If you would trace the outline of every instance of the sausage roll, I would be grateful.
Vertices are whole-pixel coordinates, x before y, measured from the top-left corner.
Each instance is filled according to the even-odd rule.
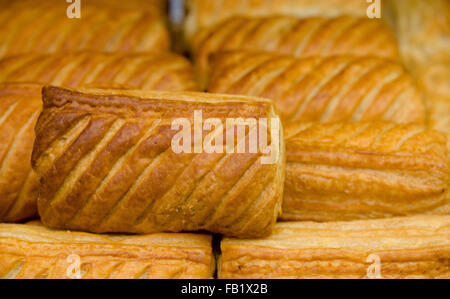
[[[266,239],[242,240],[226,238],[221,243],[221,256],[218,262],[219,279],[288,279],[301,278],[324,279],[357,279],[361,278],[378,279],[450,279],[450,216],[415,216],[388,219],[345,222],[314,223],[306,222],[278,223],[275,227],[274,234]]]
[[[188,60],[178,55],[166,53],[140,53],[136,54],[124,53],[106,53],[87,51],[80,52],[45,54],[25,54],[0,60],[0,82],[36,82],[73,88],[81,86],[154,90],[187,91],[194,91],[198,90],[193,68]]]
[[[40,178],[38,209],[43,223],[49,227],[79,230],[100,233],[110,232],[141,233],[192,231],[204,230],[242,238],[269,235],[281,208],[285,167],[282,129],[270,101],[256,98],[195,93],[184,93],[100,90],[81,89],[76,91],[47,86],[43,91],[44,108],[36,127],[36,140],[32,157],[32,166]]]
[[[427,65],[433,61],[450,60],[450,1],[446,0],[404,0],[400,1],[394,0],[388,0],[386,7],[388,11],[392,16],[392,22],[399,41],[399,45],[402,56],[407,66],[415,73],[420,74],[421,68]]]
[[[282,220],[334,221],[373,218],[382,218],[420,214],[450,214],[448,207],[449,163],[447,159],[446,137],[439,132],[425,129],[424,127],[412,124],[398,125],[391,123],[376,122],[372,123],[335,123],[325,124],[303,123],[295,124],[286,128],[286,153],[287,157],[286,178]]]
[[[31,168],[30,163],[35,134],[34,127],[42,108],[41,93],[41,86],[32,84],[0,84],[0,180],[0,222],[13,222],[35,217],[37,214],[36,202],[38,194],[38,178]]]
[[[288,15],[303,17],[320,16],[333,17],[341,15],[350,15],[360,17],[365,17],[369,3],[368,5],[365,0],[213,0],[187,0],[187,17],[185,23],[186,36],[191,37],[198,29],[211,26],[225,19],[235,15],[257,16]]]
[[[395,37],[388,26],[376,19],[358,18],[347,16],[332,18],[316,17],[304,19],[287,16],[279,16],[252,18],[238,16],[227,19],[213,27],[200,30],[193,39],[193,51],[198,69],[200,79],[203,83],[208,74],[209,68],[209,56],[217,51],[236,50],[265,51],[283,54],[289,54],[299,57],[314,56],[312,55],[329,56],[343,54],[352,54],[360,56],[373,55],[393,59],[398,59],[398,51]]]
[[[70,4],[63,1],[38,2],[34,1],[11,1],[4,3],[0,3],[0,57],[3,57],[30,52],[46,53],[60,51],[93,50],[112,52],[161,51],[168,51],[170,47],[169,33],[161,13],[156,13],[151,9],[128,9],[127,7],[102,5],[107,1],[81,3],[81,18],[69,18]],[[138,6],[130,3],[131,8]],[[123,3],[128,1],[119,1]]]
[[[205,279],[212,278],[215,266],[211,243],[211,236],[198,234],[157,234],[140,236],[100,235],[76,232],[50,230],[37,223],[33,222],[28,224],[0,224],[0,278],[9,279],[120,279]]]
[[[291,56],[282,56],[277,54],[236,51],[232,52],[220,52],[214,55],[211,62],[212,74],[208,84],[208,92],[249,95],[272,99],[284,123],[303,121],[318,121],[322,122],[343,121],[362,121],[383,120],[404,123],[417,122],[422,124],[425,120],[425,105],[420,93],[410,77],[400,64],[391,61],[383,58],[367,56],[362,57],[354,56],[333,56],[325,58],[314,56],[306,58],[295,58]]]

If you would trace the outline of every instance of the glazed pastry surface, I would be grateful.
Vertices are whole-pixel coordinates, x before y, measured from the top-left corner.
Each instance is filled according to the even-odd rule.
[[[339,121],[362,121],[383,120],[401,123],[425,123],[425,106],[421,94],[408,74],[400,64],[382,58],[371,56],[362,57],[346,55],[342,56],[297,58],[270,53],[235,51],[231,52],[220,52],[214,55],[211,61],[212,74],[208,84],[208,91],[214,93],[241,94],[272,99],[283,122],[312,121],[328,122]]]
[[[287,164],[282,220],[334,221],[402,216],[420,214],[450,214],[448,203],[449,167],[447,158],[446,137],[442,133],[430,130],[418,125],[402,125],[380,122],[371,123],[334,123],[326,124],[302,123],[291,126],[285,129]]]
[[[222,254],[218,262],[219,278],[226,279],[253,279],[268,278],[281,279],[290,278],[339,279],[377,278],[394,279],[411,279],[450,278],[450,216],[417,216],[391,219],[324,223],[301,222],[279,223],[275,226],[274,234],[265,239],[241,240],[226,238],[221,243]]]
[[[0,60],[0,82],[35,82],[73,88],[82,86],[95,87],[154,90],[191,91],[198,90],[192,66],[188,60],[178,55],[166,53],[105,53],[90,51],[80,51],[82,52],[43,54],[25,54]]]
[[[395,37],[388,26],[378,20],[373,19],[344,16],[333,18],[315,17],[303,19],[289,16],[278,16],[254,18],[236,16],[225,20],[217,25],[199,31],[193,38],[192,47],[201,82],[203,83],[208,75],[210,55],[219,51],[236,50],[263,51],[293,55],[299,57],[304,57],[316,55],[323,56],[329,56],[345,54],[361,56],[371,55],[398,60],[398,51]]]
[[[33,84],[0,84],[0,134],[1,138],[0,147],[0,222],[13,222],[37,216],[37,210],[36,205],[38,181],[36,174],[32,171],[30,163],[32,150],[34,141],[34,127],[41,111],[42,104],[41,99],[41,86]]]
[[[0,224],[0,278],[17,279],[58,279],[77,278],[92,279],[211,279],[214,271],[214,260],[211,244],[211,236],[196,234],[158,234],[138,236],[102,235],[64,231],[57,231],[45,228],[38,221],[28,224]],[[79,265],[77,260],[79,256]]]
[[[101,0],[81,4],[81,18],[69,18],[66,11],[69,4],[64,1],[39,1],[11,1],[4,3],[0,3],[0,57],[4,57],[14,55],[31,52],[46,53],[61,51],[93,50],[109,52],[162,51],[168,51],[170,47],[169,34],[162,13],[152,5],[144,6],[140,9],[136,9],[139,1],[132,1],[128,4],[118,5],[107,5],[106,1]],[[129,1],[119,1],[124,3]]]
[[[191,37],[198,29],[211,26],[229,17],[236,15],[256,16],[287,15],[302,17],[320,16],[331,17],[342,15],[348,15],[360,17],[366,16],[368,4],[364,1],[356,0],[213,0],[187,0],[187,9],[188,12],[185,23],[185,32],[187,37]]]
[[[173,120],[183,118],[193,124],[194,111],[201,111],[203,120],[214,118],[221,120],[232,118],[276,118],[273,106],[269,100],[238,96],[231,96],[197,93],[150,92],[117,90],[85,90],[75,91],[46,86],[43,91],[44,108],[36,128],[36,139],[32,159],[32,166],[41,179],[38,210],[44,224],[50,227],[80,230],[100,233],[109,232],[141,233],[190,231],[205,230],[232,236],[247,237],[269,235],[280,211],[283,189],[285,159],[281,126],[268,128],[266,134],[270,143],[276,144],[277,135],[280,136],[279,147],[273,146],[267,154],[259,150],[255,154],[246,148],[242,154],[238,152],[241,145],[248,146],[251,136],[263,134],[247,128],[241,134],[235,130],[230,131],[235,142],[230,147],[236,151],[221,151],[193,153],[192,143],[196,137],[188,134],[192,141],[185,141],[191,151],[176,153],[172,145],[181,128],[172,129]],[[203,134],[204,141],[212,140],[214,135],[222,130],[205,130]],[[263,163],[270,153],[274,159],[273,164]]]

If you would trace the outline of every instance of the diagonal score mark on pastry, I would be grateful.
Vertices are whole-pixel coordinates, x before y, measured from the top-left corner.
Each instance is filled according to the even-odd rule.
[[[0,75],[0,82],[32,82],[73,88],[82,86],[93,87],[122,88],[152,90],[193,91],[198,90],[192,66],[188,60],[178,55],[167,53],[143,53],[131,54],[115,53],[111,54],[91,51],[82,51],[80,52],[45,54],[24,54],[0,60],[0,67],[2,71]]]
[[[425,123],[425,104],[420,93],[413,81],[400,64],[382,58],[372,57],[362,57],[347,55],[324,58],[316,56],[305,58],[300,58],[261,52],[232,51],[215,53],[211,61],[213,71],[208,86],[208,91],[218,93],[251,95],[272,99],[278,111],[283,122],[288,123],[300,121],[319,121],[323,122],[342,121],[362,121],[383,120],[401,123],[408,123],[412,122]]]
[[[31,52],[42,53],[48,53],[62,51],[95,50],[110,52],[169,51],[170,45],[170,39],[161,8],[154,6],[147,6],[143,0],[140,4],[128,5],[121,1],[122,5],[113,5],[104,1],[91,1],[82,4],[82,17],[78,19],[71,19],[66,15],[67,3],[59,1],[47,1],[37,4],[33,1],[11,1],[4,3],[0,3],[0,29],[0,57],[4,57]]]
[[[420,125],[407,124],[403,125],[381,122],[365,123],[295,124],[287,127],[285,131],[286,139],[287,168],[282,220],[293,220],[331,221],[390,217],[420,214],[449,214],[444,207],[448,206],[449,172],[449,164],[447,158],[446,137],[439,132],[426,129]]]
[[[417,216],[375,220],[318,223],[308,222],[295,222],[277,223],[273,233],[270,237],[263,239],[241,240],[229,238],[224,238],[221,243],[221,255],[218,261],[218,276],[222,279],[296,279],[300,278],[323,279],[358,279],[362,278],[407,279],[440,279],[450,278],[450,216]]]
[[[240,50],[255,51],[263,51],[293,55],[297,57],[305,57],[317,55],[324,56],[330,56],[346,54],[360,56],[377,56],[398,61],[399,57],[395,36],[388,26],[378,20],[345,16],[334,18],[317,17],[304,19],[288,16],[274,16],[262,18],[251,18],[240,16],[235,16],[223,21],[215,26],[201,30],[194,36],[192,43],[192,51],[196,66],[201,87],[205,87],[211,68],[209,61],[212,54],[222,51]],[[248,24],[259,24],[256,28],[249,29]],[[353,22],[355,26],[348,26]]]
[[[37,216],[36,204],[38,179],[31,171],[31,168],[29,163],[34,140],[34,126],[41,110],[41,103],[40,86],[32,84],[8,85],[1,84],[0,89],[0,136],[2,141],[0,145],[0,221],[16,221]]]
[[[187,15],[184,27],[186,37],[189,38],[198,30],[205,27],[209,27],[234,15],[259,16],[284,15],[290,15],[299,17],[322,16],[332,17],[342,15],[349,15],[361,17],[365,17],[368,5],[364,1],[356,0],[281,0],[274,1],[257,0],[189,0],[186,2],[187,10]]]
[[[273,106],[269,100],[248,97],[182,92],[148,92],[142,91],[81,89],[77,91],[54,87],[45,87],[43,91],[44,109],[36,128],[37,135],[31,163],[41,180],[38,208],[43,223],[51,227],[99,232],[149,233],[163,231],[190,231],[205,230],[240,237],[263,236],[269,234],[280,211],[284,177],[284,147],[281,127],[278,132],[280,139],[279,153],[275,153],[278,158],[276,164],[262,164],[263,153],[259,150],[255,153],[249,152],[250,136],[262,134],[259,129],[254,135],[250,129],[243,137],[235,132],[234,153],[174,153],[171,147],[173,136],[179,131],[171,129],[172,120],[182,117],[193,122],[194,111],[202,110],[203,120],[217,118],[224,123],[227,118],[276,119]],[[276,140],[269,125],[267,129],[269,143]],[[203,130],[204,139],[208,140],[213,131]],[[246,153],[236,153],[241,144],[245,146]]]
[[[150,279],[154,278],[165,279],[175,278],[190,279],[207,279],[212,278],[215,266],[211,243],[211,236],[199,234],[157,234],[140,236],[98,235],[76,232],[58,231],[45,228],[38,221],[26,224],[0,224],[0,278],[10,278],[25,279],[42,278],[59,279],[70,278],[72,261],[67,258],[71,255],[77,255],[80,259],[80,274],[83,279],[99,279],[103,278],[120,279]]]

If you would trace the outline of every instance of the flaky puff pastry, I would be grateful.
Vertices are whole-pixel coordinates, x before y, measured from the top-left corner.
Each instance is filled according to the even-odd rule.
[[[198,234],[157,234],[141,236],[99,235],[85,233],[53,230],[45,228],[38,221],[27,224],[0,224],[0,278],[7,279],[71,279],[75,278],[92,279],[207,279],[212,278],[215,266],[211,243],[211,236]]]
[[[219,51],[236,50],[263,51],[293,55],[299,57],[304,57],[316,55],[323,56],[330,56],[344,54],[363,56],[371,55],[383,57],[395,60],[398,59],[398,51],[395,36],[387,25],[375,19],[361,18],[346,16],[333,18],[315,17],[303,19],[289,16],[276,16],[255,18],[236,16],[225,20],[214,26],[199,31],[194,37],[192,43],[192,49],[198,70],[200,82],[204,84],[209,72],[209,59],[210,55]]]
[[[448,142],[449,154],[450,152],[450,56],[449,60],[431,64],[421,69],[420,74],[417,75],[419,84],[425,96],[430,113],[430,126],[435,129],[444,132],[448,137]]]
[[[0,222],[13,222],[38,216],[37,211],[36,202],[38,194],[38,178],[31,168],[30,163],[35,134],[34,128],[42,108],[41,93],[41,86],[33,84],[0,84],[0,180]]]
[[[360,17],[366,16],[368,5],[365,1],[357,0],[213,0],[187,0],[186,4],[187,8],[187,16],[185,22],[185,35],[189,38],[197,31],[202,28],[211,26],[227,18],[236,15],[255,16],[288,15],[303,17],[320,16],[333,17],[341,15],[350,15]]]
[[[43,223],[49,227],[71,229],[102,233],[109,232],[141,233],[190,231],[205,230],[240,237],[269,235],[281,208],[285,167],[283,136],[281,126],[272,125],[272,119],[276,120],[273,106],[269,100],[245,97],[195,93],[147,92],[116,90],[85,90],[75,91],[47,86],[43,91],[44,109],[36,126],[36,140],[32,157],[33,168],[41,179],[38,209]],[[269,119],[268,127],[260,126],[242,130],[226,129],[225,118],[259,119]],[[190,143],[205,144],[219,142],[221,132],[222,138],[231,132],[233,143],[228,143],[231,150],[219,149],[211,153],[205,148],[195,149]],[[190,131],[202,124],[200,119],[194,123],[194,113],[201,113],[205,124],[208,119],[214,118],[223,124],[223,128],[216,122],[215,129],[204,127],[203,139],[199,140],[197,135],[191,136]],[[181,140],[189,149],[180,152],[172,146],[181,144],[180,127],[173,128],[173,121],[181,118],[191,124],[186,139]],[[267,135],[267,143],[274,145],[266,152],[259,149],[253,153],[249,147],[253,137],[261,138],[263,133]]]
[[[91,0],[87,1],[80,1],[82,11],[86,8],[95,8],[99,10],[136,10],[136,9],[148,11],[157,15],[165,15],[167,8],[167,0],[132,0],[122,1],[100,0]],[[12,8],[19,9],[20,7],[25,8],[31,5],[36,5],[36,0],[0,0],[0,5],[5,8]],[[46,0],[39,3],[40,7],[58,7],[64,13],[66,13],[66,9],[72,4],[66,1],[52,0]]]
[[[212,75],[208,84],[208,91],[215,93],[238,94],[255,96],[272,99],[283,122],[288,123],[302,121],[318,121],[322,122],[345,121],[362,121],[383,120],[401,123],[425,123],[425,105],[420,92],[411,78],[401,65],[389,60],[373,56],[342,56],[297,58],[270,53],[233,51],[231,52],[220,52],[213,55],[211,62]]]
[[[293,125],[285,129],[287,162],[286,171],[286,180],[282,220],[334,221],[401,216],[420,214],[450,214],[447,195],[449,182],[449,164],[447,160],[446,137],[440,132],[429,130],[422,126],[409,124],[404,125],[380,122],[371,123],[332,123],[328,124],[302,123]]]
[[[150,8],[135,9],[138,5],[130,4],[130,8],[113,5],[104,5],[107,1],[81,3],[81,18],[69,18],[66,12],[67,8],[70,4],[63,1],[49,1],[10,1],[5,4],[0,2],[0,57],[15,55],[30,52],[47,53],[61,51],[94,50],[109,52],[162,51],[168,51],[170,47],[170,40],[166,22],[161,13]]]
[[[37,184],[36,176],[32,173],[30,162],[34,139],[34,127],[42,107],[41,92],[42,84],[49,83],[71,87],[85,86],[106,87],[138,88],[146,90],[165,90],[182,91],[197,90],[194,73],[190,64],[186,59],[172,54],[104,54],[96,52],[78,52],[69,54],[51,54],[47,55],[31,54],[17,56],[0,60],[0,82],[6,81],[19,82],[39,82],[39,84],[17,83],[0,83],[0,111],[1,115],[0,126],[1,133],[0,148],[3,163],[0,169],[0,221],[15,222],[36,216]]]
[[[319,279],[357,279],[361,278],[380,279],[441,279],[450,278],[450,216],[417,216],[389,219],[346,222],[313,223],[309,222],[277,223],[274,234],[265,239],[241,240],[226,238],[221,243],[221,256],[218,262],[219,278],[226,279],[310,278]]]
[[[387,0],[385,7],[387,13],[391,15],[391,21],[398,37],[400,50],[405,63],[411,70],[414,74],[421,75],[422,68],[432,63],[444,60],[450,60],[450,1],[446,0],[404,0],[400,1],[394,0]]]
[[[72,88],[81,86],[94,87],[137,89],[150,90],[193,91],[198,90],[192,65],[188,60],[178,55],[167,53],[104,53],[92,51],[79,51],[81,52],[44,54],[25,54],[11,57],[0,60],[0,82],[34,82],[68,87]]]

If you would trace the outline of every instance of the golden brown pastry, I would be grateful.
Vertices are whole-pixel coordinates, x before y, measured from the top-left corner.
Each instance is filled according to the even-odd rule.
[[[211,243],[211,236],[198,234],[157,234],[141,236],[99,235],[85,233],[49,230],[36,222],[25,224],[0,224],[0,278],[33,279],[65,279],[72,278],[95,279],[207,279],[212,278],[215,266]]]
[[[241,131],[234,126],[224,132],[226,127],[225,122],[232,118],[277,120],[270,100],[245,97],[195,93],[148,92],[117,90],[84,90],[76,91],[47,86],[43,91],[44,109],[36,126],[36,140],[32,157],[32,166],[41,179],[38,210],[44,224],[51,227],[97,232],[150,233],[164,231],[176,232],[205,230],[240,237],[268,236],[280,211],[284,178],[284,147],[281,127],[269,122],[267,127],[259,125],[260,130],[250,126]],[[255,136],[261,140],[266,135],[269,148],[257,148],[253,154],[251,143]],[[222,147],[211,149],[212,144],[219,145],[220,139],[228,135],[230,139],[226,142],[231,150],[226,150]],[[202,119],[195,120],[193,115],[202,113]],[[198,127],[203,123],[204,127],[203,135]],[[184,126],[173,127],[174,121]],[[184,150],[178,148],[183,143]]]
[[[236,16],[228,19],[212,27],[200,30],[193,39],[193,51],[198,69],[200,79],[203,84],[208,74],[209,68],[208,64],[210,55],[218,51],[237,50],[262,51],[275,52],[281,54],[289,54],[299,57],[314,56],[312,55],[329,56],[343,54],[349,54],[361,56],[372,55],[393,59],[398,59],[398,51],[395,37],[388,26],[376,19],[360,18],[345,16],[334,18],[317,17],[302,19],[289,16],[280,16],[253,18]]]
[[[34,139],[34,127],[42,108],[41,93],[41,86],[32,84],[0,84],[0,222],[13,222],[37,216],[36,202],[37,198],[38,178],[31,168],[30,162]]]
[[[140,9],[136,9],[139,1],[131,1],[128,5],[104,5],[105,1],[81,3],[81,18],[69,18],[66,11],[69,4],[64,1],[38,1],[11,1],[5,4],[1,3],[0,10],[0,57],[8,56],[30,52],[47,53],[61,51],[94,50],[110,52],[163,51],[168,51],[170,47],[169,33],[166,27],[165,20],[157,9],[144,6]],[[129,1],[119,1],[124,3]]]
[[[140,89],[147,90],[195,91],[199,88],[196,83],[193,68],[188,60],[178,55],[166,53],[139,53],[135,54],[125,53],[106,53],[87,51],[80,52],[45,54],[25,54],[0,60],[0,82],[35,82],[70,87],[88,86],[95,87]]]
[[[398,37],[401,53],[405,63],[415,76],[425,96],[430,112],[430,123],[431,127],[444,132],[450,137],[450,41],[450,0],[436,0],[432,1],[422,0],[410,0],[398,1],[390,0],[386,6],[387,10],[392,16],[392,23]]]
[[[283,205],[283,220],[335,221],[412,215],[417,214],[450,214],[447,195],[449,184],[449,164],[447,160],[446,137],[437,131],[428,130],[421,126],[411,124],[401,125],[390,123],[374,122],[372,123],[334,123],[326,124],[302,123],[291,126],[285,129],[287,162],[286,171],[286,181]]]
[[[148,11],[158,15],[165,15],[167,8],[167,0],[132,0],[122,1],[100,0],[90,0],[86,1],[80,1],[82,12],[81,16],[83,16],[83,10],[86,8],[94,9],[92,8],[108,10],[114,9],[119,10],[136,10],[136,9]],[[7,8],[25,7],[31,5],[36,5],[36,0],[0,0],[0,6]],[[66,1],[54,0],[46,0],[44,1],[40,1],[39,6],[42,7],[58,7],[58,9],[62,9],[63,13],[66,13],[66,9],[72,4]],[[71,2],[76,2],[72,0]]]
[[[442,60],[450,60],[450,1],[446,0],[404,0],[400,1],[394,0],[389,0],[386,4],[386,9],[391,16],[392,21],[394,27],[399,41],[399,45],[402,56],[406,64],[414,73],[421,74],[421,68],[430,64],[434,61],[438,62]]]
[[[277,54],[239,51],[221,52],[214,55],[211,62],[212,74],[208,84],[208,91],[216,93],[239,94],[268,98],[273,100],[281,118],[285,123],[301,121],[318,121],[322,122],[345,121],[362,121],[383,120],[401,123],[408,123],[412,122],[425,123],[425,109],[424,102],[419,91],[408,74],[401,65],[383,58],[366,56],[362,57],[354,56],[333,56],[325,58],[314,56],[306,58],[295,58],[291,56],[282,56]]]
[[[188,37],[192,36],[198,29],[205,27],[209,27],[229,17],[236,15],[254,16],[289,15],[301,17],[320,16],[334,17],[341,15],[350,15],[360,17],[365,17],[369,5],[363,0],[212,0],[187,0],[187,15],[185,23],[185,30]]]
[[[313,223],[309,222],[277,223],[274,234],[266,239],[244,240],[225,238],[221,244],[222,253],[218,262],[219,278],[226,279],[308,278],[321,279],[357,279],[361,278],[408,279],[450,279],[450,216],[417,216],[400,218],[346,222]]]
[[[183,91],[198,90],[192,67],[186,59],[172,54],[105,54],[94,52],[79,52],[68,54],[52,54],[46,55],[30,54],[13,57],[0,60],[0,82],[6,81],[19,82],[37,82],[41,84],[15,83],[0,83],[0,112],[2,116],[0,120],[0,161],[3,161],[0,167],[0,221],[14,222],[36,216],[37,184],[36,176],[32,173],[30,162],[34,139],[34,127],[42,106],[41,94],[42,84],[48,83],[72,87],[85,86],[138,88],[146,90],[162,90]]]
[[[428,65],[422,68],[417,76],[419,84],[425,96],[430,113],[430,126],[434,129],[444,132],[448,137],[449,160],[450,158],[450,59],[447,61],[443,61]]]

